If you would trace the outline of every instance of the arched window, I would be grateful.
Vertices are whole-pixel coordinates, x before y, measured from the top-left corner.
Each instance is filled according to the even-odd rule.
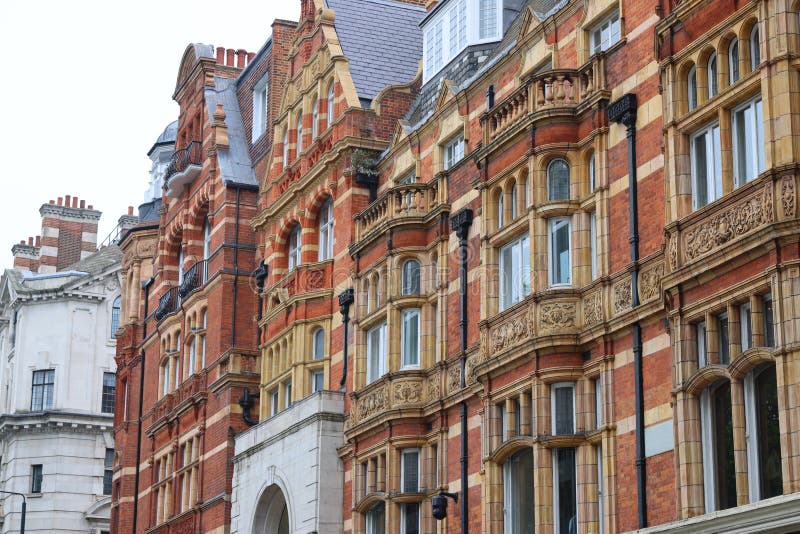
[[[760,63],[760,33],[758,23],[756,23],[751,30],[749,38],[750,48],[750,62],[751,70],[755,70]]]
[[[292,229],[289,235],[288,242],[288,269],[291,270],[298,266],[301,261],[301,251],[302,247],[301,238],[301,227],[298,223]]]
[[[211,232],[210,223],[208,217],[205,217],[203,223],[203,259],[206,260],[210,257],[211,241]]]
[[[318,127],[319,105],[319,101],[315,96],[313,100],[312,121],[312,128],[311,137],[313,141],[318,135]]]
[[[411,259],[403,263],[402,272],[402,295],[415,295],[420,293],[420,264],[417,260]]]
[[[321,261],[333,258],[333,230],[334,226],[333,209],[333,203],[330,197],[323,203],[319,213],[319,232],[318,255],[318,260]]]
[[[111,337],[116,337],[117,330],[119,329],[120,314],[121,308],[121,296],[117,296],[114,300],[112,304],[111,317]]]
[[[504,534],[534,534],[534,506],[533,456],[532,449],[528,447],[517,452],[507,459],[503,465],[503,502],[504,517],[503,530]]]
[[[385,534],[386,521],[385,518],[385,503],[382,501],[375,505],[366,513],[365,520],[366,534]]]
[[[700,397],[701,407],[704,492],[706,513],[731,508],[737,506],[736,479],[734,460],[733,426],[730,382],[724,381],[705,389]]]
[[[296,130],[297,130],[296,153],[296,157],[299,157],[303,149],[303,133],[302,116],[302,112],[297,119],[297,125]]]
[[[739,65],[739,53],[738,38],[734,37],[734,38],[729,45],[728,52],[729,73],[728,77],[729,85],[732,85],[738,81],[740,76]]]
[[[518,210],[517,201],[518,197],[517,192],[517,186],[516,182],[512,182],[510,187],[511,191],[511,217],[512,221],[517,219],[518,214]]]
[[[324,330],[321,328],[319,328],[314,331],[312,340],[313,342],[313,352],[312,356],[313,360],[320,360],[324,359],[325,353],[325,341]]]
[[[498,228],[502,228],[504,225],[504,193],[501,188],[498,192],[497,205],[497,222]]]
[[[570,170],[568,162],[560,157],[550,162],[547,169],[548,187],[548,200],[569,200]]]
[[[756,369],[744,378],[746,432],[750,498],[751,502],[783,494],[783,488],[778,410],[776,369],[774,364],[767,364]]]
[[[692,66],[689,70],[687,74],[687,91],[688,111],[694,110],[697,106],[697,78],[696,67]]]
[[[331,81],[327,93],[327,126],[329,127],[333,124],[334,120],[334,101],[335,97],[334,90],[334,83],[335,82]]]
[[[717,68],[717,56],[716,52],[712,52],[708,59],[707,64],[708,97],[710,99],[717,95],[718,91]]]
[[[289,164],[288,159],[289,139],[288,135],[289,131],[288,125],[284,129],[283,142],[283,146],[282,163],[284,168]]]

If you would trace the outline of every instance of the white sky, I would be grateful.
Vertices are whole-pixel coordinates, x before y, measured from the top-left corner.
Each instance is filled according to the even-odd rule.
[[[76,195],[102,212],[98,242],[105,238],[129,205],[139,207],[148,182],[150,162],[146,154],[166,125],[177,118],[178,106],[172,99],[180,60],[186,47],[191,41],[257,52],[269,38],[273,19],[298,20],[301,0],[214,0],[137,0],[125,2],[102,0],[0,0],[0,44],[4,64],[0,81],[1,117],[0,140],[4,193],[0,195],[0,269],[12,266],[11,246],[41,232],[40,205],[65,194]]]

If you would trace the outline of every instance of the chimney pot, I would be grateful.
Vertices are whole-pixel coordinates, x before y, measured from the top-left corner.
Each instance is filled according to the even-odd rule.
[[[216,60],[217,64],[224,64],[224,59],[225,51],[224,47],[217,47],[216,52]]]
[[[132,206],[128,206],[128,215],[133,215],[134,207]]]
[[[58,206],[62,206],[63,204],[63,198],[61,197],[57,197],[57,204]]]
[[[84,201],[86,200],[80,200],[80,207],[81,209],[85,209],[86,202]]]
[[[41,245],[41,236],[37,235],[36,237],[35,235],[35,245],[36,247],[40,247]]]
[[[232,49],[227,49],[226,52],[226,63],[224,63],[228,66],[234,66],[234,57],[235,51]]]
[[[64,204],[66,207],[70,207],[71,203],[71,195],[65,195],[64,200]]]
[[[252,61],[255,56],[255,53],[253,52],[249,52],[247,56],[248,60],[248,64]]]
[[[78,197],[73,197],[72,202],[72,206],[73,208],[77,208],[78,206]]]
[[[89,210],[93,210],[93,205],[88,205],[87,208]]]
[[[33,246],[33,238],[34,237],[30,236],[28,238],[28,244],[29,246]]]
[[[53,200],[49,200],[49,204],[51,205],[55,205],[55,201]]]
[[[19,242],[20,245],[25,245],[25,241],[24,240],[20,240],[20,244]]]
[[[236,51],[237,59],[237,67],[240,68],[244,68],[245,64],[245,61],[247,53],[244,49],[239,49]]]

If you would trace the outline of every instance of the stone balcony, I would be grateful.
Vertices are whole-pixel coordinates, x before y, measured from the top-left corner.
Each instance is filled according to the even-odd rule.
[[[191,141],[186,147],[175,151],[172,156],[164,176],[168,198],[176,198],[182,194],[184,186],[193,182],[201,172],[203,160],[202,141]]]
[[[401,184],[388,189],[366,208],[354,216],[355,228],[355,240],[350,247],[351,253],[361,249],[378,236],[383,235],[386,230],[405,225],[417,225],[427,223],[438,214],[449,212],[449,205],[447,201],[447,184],[446,177],[441,174],[426,183],[417,183]]]
[[[483,127],[483,147],[488,147],[497,140],[505,138],[530,121],[538,118],[560,114],[575,115],[603,98],[610,98],[610,92],[606,88],[604,55],[596,54],[584,65],[578,69],[555,69],[535,74],[525,79],[519,88],[499,102],[490,110],[482,115],[481,120]]]
[[[193,374],[179,385],[176,389],[164,396],[156,402],[151,413],[151,424],[147,431],[153,433],[164,424],[168,419],[181,412],[187,407],[193,405],[206,395],[207,387],[207,375],[205,371]]]

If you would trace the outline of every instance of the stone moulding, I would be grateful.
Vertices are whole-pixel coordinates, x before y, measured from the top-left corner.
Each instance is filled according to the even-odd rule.
[[[600,323],[604,320],[602,304],[602,295],[599,290],[588,295],[583,298],[583,314],[585,327],[592,326]]]
[[[630,280],[624,280],[613,285],[614,299],[614,314],[618,314],[630,309],[632,306],[632,289]]]
[[[757,190],[748,197],[724,210],[700,222],[686,231],[683,236],[683,256],[686,261],[691,261],[703,255],[712,251],[730,241],[746,234],[763,225],[774,222],[773,195],[773,184],[770,180],[763,188]]]
[[[663,262],[659,262],[654,265],[645,267],[639,274],[638,287],[639,299],[642,303],[651,301],[655,299],[659,296],[661,287],[661,280],[664,274],[665,268]]]
[[[497,323],[487,327],[482,334],[481,339],[481,353],[483,359],[490,357],[533,337],[535,333],[535,310],[534,303],[528,305]]]
[[[556,302],[550,303],[542,304],[540,308],[540,327],[543,332],[554,333],[560,333],[556,331],[567,329],[574,329],[576,326],[576,311],[577,307],[575,302]]]

